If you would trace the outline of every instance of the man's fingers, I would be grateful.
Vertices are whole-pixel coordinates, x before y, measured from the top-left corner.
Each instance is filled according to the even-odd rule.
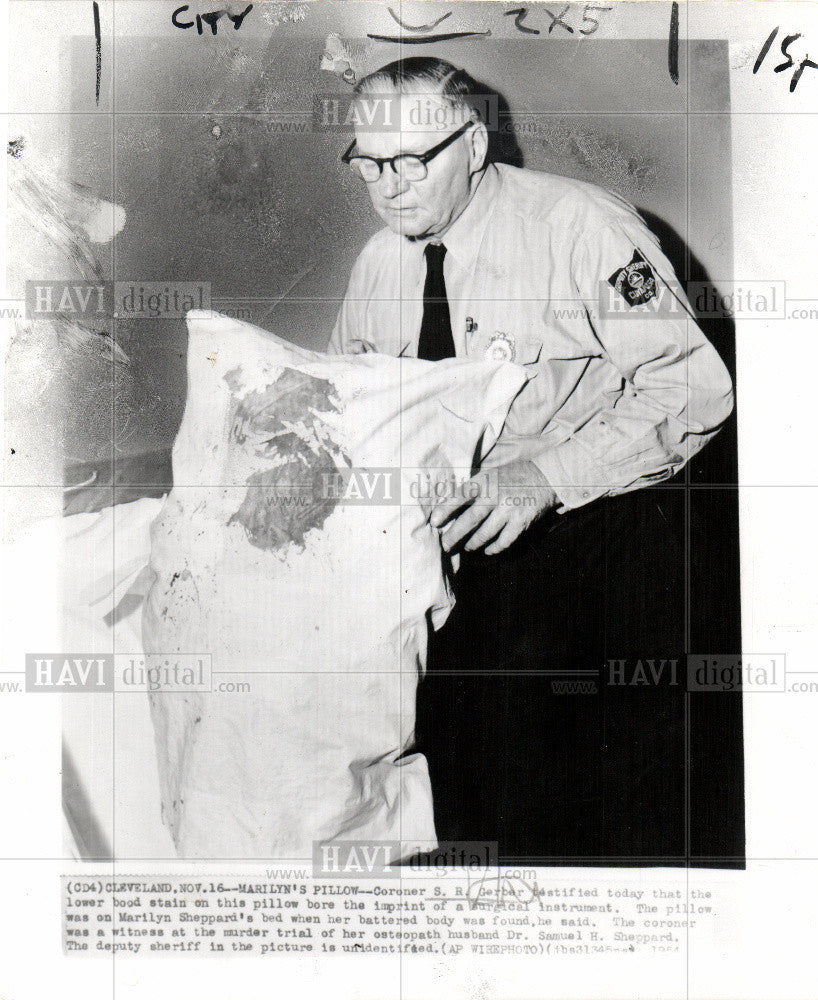
[[[472,478],[462,482],[457,491],[457,495],[445,497],[437,502],[430,516],[430,523],[434,528],[439,528],[454,517],[460,511],[474,504],[475,500],[479,500],[485,492],[485,481],[480,479]]]
[[[508,522],[497,538],[489,545],[485,548],[485,555],[491,555],[497,554],[508,548],[522,533],[525,525]]]
[[[493,539],[507,526],[508,516],[507,512],[502,512],[498,509],[494,509],[491,514],[467,541],[465,548],[469,551],[477,550]]]
[[[491,509],[481,505],[473,505],[464,510],[446,529],[440,538],[445,551],[449,551],[483,522],[491,512]]]
[[[462,509],[473,504],[472,498],[465,499],[461,497],[456,498],[448,498],[438,501],[433,510],[430,516],[430,524],[435,528],[440,528],[455,516]]]

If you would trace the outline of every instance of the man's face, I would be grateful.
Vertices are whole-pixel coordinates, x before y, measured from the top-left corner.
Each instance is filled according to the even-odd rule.
[[[471,178],[477,167],[468,131],[427,163],[427,176],[420,181],[408,181],[397,175],[389,164],[384,164],[379,180],[366,185],[376,211],[390,229],[403,236],[428,237],[443,234],[464,209],[471,196]],[[356,153],[375,157],[387,157],[410,153],[421,154],[440,143],[464,123],[465,117],[461,110],[449,108],[445,101],[434,95],[397,94],[389,98],[388,120],[391,124],[380,131],[356,127]],[[382,123],[386,112],[383,102],[377,112]]]

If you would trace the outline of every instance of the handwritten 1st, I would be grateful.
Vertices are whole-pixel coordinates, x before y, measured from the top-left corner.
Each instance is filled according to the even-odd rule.
[[[784,36],[780,46],[781,54],[786,57],[786,61],[774,67],[773,72],[780,73],[796,65],[788,50],[794,41],[802,37],[800,33]],[[805,68],[818,68],[818,64],[810,59],[808,53],[797,67],[790,80],[789,89],[790,93],[794,92]],[[769,35],[762,46],[753,68],[753,74],[757,73],[765,59],[779,31],[778,25]]]

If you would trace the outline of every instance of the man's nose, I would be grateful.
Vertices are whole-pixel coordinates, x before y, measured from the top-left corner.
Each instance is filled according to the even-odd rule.
[[[383,164],[381,175],[378,181],[378,188],[383,198],[393,198],[406,192],[409,188],[409,183],[396,172],[392,164],[387,162]]]

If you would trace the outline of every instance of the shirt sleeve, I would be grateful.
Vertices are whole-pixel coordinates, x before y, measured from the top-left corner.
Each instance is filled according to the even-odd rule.
[[[362,278],[365,269],[364,260],[365,250],[354,264],[352,271],[336,322],[325,350],[326,354],[358,354],[376,350],[375,346],[367,336],[368,323],[367,310],[367,298],[363,291]]]
[[[564,512],[600,497],[630,491],[671,477],[711,438],[733,410],[732,381],[720,357],[699,328],[673,270],[654,236],[640,221],[624,218],[602,228],[578,248],[574,268],[576,291],[586,310],[594,349],[621,375],[621,392],[589,400],[582,423],[561,443],[530,455],[559,497]]]
[[[353,278],[351,277],[346,290],[336,321],[325,350],[327,354],[335,355],[347,353],[346,345],[351,336],[351,332],[360,326],[360,317],[356,317],[356,303],[353,286]]]

